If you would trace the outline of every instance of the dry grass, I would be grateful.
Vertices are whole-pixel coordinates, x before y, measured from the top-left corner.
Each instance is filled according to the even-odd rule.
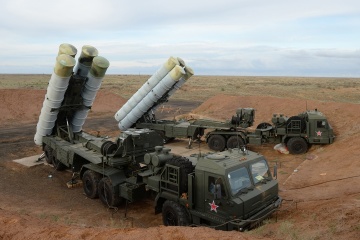
[[[359,93],[360,91],[360,79],[354,78],[330,78],[296,77],[259,77],[237,76],[193,76],[177,93],[172,96],[172,99],[198,101],[204,101],[209,98],[218,94],[237,95],[245,96],[248,95],[256,95],[282,97],[293,97],[301,99],[329,101],[356,103],[360,103]],[[146,75],[106,75],[102,85],[102,89],[109,89],[113,92],[125,98],[131,97],[150,76]],[[18,88],[41,89],[46,89],[50,75],[15,75],[0,75],[0,88],[7,89]]]

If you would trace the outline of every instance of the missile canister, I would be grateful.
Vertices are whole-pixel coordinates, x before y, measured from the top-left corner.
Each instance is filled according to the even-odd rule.
[[[88,112],[94,101],[98,90],[100,89],[101,83],[108,68],[110,64],[108,60],[102,57],[98,56],[93,58],[92,64],[89,72],[87,76],[88,80],[85,85],[82,91],[81,95],[83,99],[83,103],[84,107],[80,110],[76,111],[72,120],[71,123],[74,132],[80,132],[87,116]]]
[[[66,43],[64,43],[59,46],[59,50],[58,55],[65,54],[72,56],[74,58],[77,53],[77,49],[73,45]]]
[[[185,75],[179,79],[176,84],[174,84],[170,90],[168,92],[166,98],[167,99],[172,95],[179,89],[180,89],[185,82],[192,76],[194,75],[194,73],[193,69],[187,66],[184,67],[185,73]],[[156,110],[160,105],[157,105],[150,110],[153,112],[157,111]]]
[[[182,58],[178,57],[177,58],[177,59],[179,63],[179,64],[181,67],[185,67],[185,62]]]
[[[92,64],[93,58],[97,56],[98,56],[98,51],[96,48],[89,45],[84,45],[82,48],[81,55],[79,56],[77,64],[74,69],[74,74],[79,75],[85,77],[87,76]]]
[[[174,57],[170,57],[156,72],[156,73],[151,76],[143,85],[119,110],[114,116],[117,121],[120,121],[125,118],[128,113],[150,92],[175,66],[180,64],[178,60]]]
[[[75,59],[69,55],[65,54],[61,54],[57,56],[53,74],[51,76],[45,97],[37,126],[37,130],[34,138],[35,144],[40,145],[42,144],[42,137],[51,134],[57,118],[58,110],[64,97],[65,92],[68,86],[69,80],[72,74],[73,68],[75,64]]]
[[[168,97],[169,97],[175,93],[178,89],[182,87],[182,86],[190,77],[194,75],[194,73],[193,69],[187,66],[184,67],[185,73],[185,75],[180,79],[179,80],[172,88],[168,93]]]
[[[158,100],[177,82],[180,78],[184,76],[185,72],[179,65],[177,65],[148,93],[127,115],[126,115],[124,119],[119,122],[118,127],[123,131],[129,128],[150,109],[151,109]]]

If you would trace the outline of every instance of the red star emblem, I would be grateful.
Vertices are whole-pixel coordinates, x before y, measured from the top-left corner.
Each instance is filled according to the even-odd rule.
[[[211,207],[210,211],[213,211],[217,213],[217,209],[219,206],[215,204],[214,199],[212,203],[209,203],[210,207]]]
[[[320,131],[316,131],[317,136],[321,136],[322,132]]]

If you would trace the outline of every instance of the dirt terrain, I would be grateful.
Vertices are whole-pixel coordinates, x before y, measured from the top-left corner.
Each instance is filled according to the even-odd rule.
[[[199,77],[190,81],[176,95],[173,100],[163,106],[158,113],[159,117],[193,118],[198,117],[226,120],[232,116],[238,107],[252,107],[256,109],[256,121],[254,125],[265,121],[270,122],[273,113],[284,113],[289,116],[305,110],[306,106],[310,109],[316,108],[327,116],[335,131],[336,137],[334,144],[324,146],[313,146],[307,154],[297,156],[280,154],[274,150],[272,144],[250,148],[265,155],[271,165],[278,164],[280,194],[284,201],[280,210],[261,226],[249,232],[225,232],[203,227],[162,227],[161,215],[155,215],[151,196],[143,201],[129,204],[118,209],[107,209],[99,201],[86,198],[81,188],[67,188],[65,183],[71,179],[71,172],[58,172],[46,164],[27,168],[11,160],[30,156],[41,153],[41,149],[32,142],[46,87],[45,81],[49,76],[43,75],[39,76],[23,75],[19,76],[1,75],[0,82],[0,239],[42,239],[46,238],[67,239],[191,239],[195,238],[204,239],[357,239],[360,234],[360,137],[360,80],[348,79],[301,79],[240,78],[230,77],[234,87],[227,89],[227,77],[207,77],[208,90],[200,95],[197,87],[206,77]],[[84,127],[86,131],[93,132],[100,131],[101,135],[115,136],[119,134],[113,115],[137,89],[143,81],[139,78],[133,85],[129,85],[132,76],[119,76],[119,86],[131,86],[125,96],[120,88],[114,88],[116,76],[111,76],[99,93]],[[187,139],[174,141],[169,147],[183,144],[185,149]],[[201,143],[201,151],[208,151],[207,145]],[[247,88],[236,87],[248,82]],[[254,86],[263,87],[257,93]]]

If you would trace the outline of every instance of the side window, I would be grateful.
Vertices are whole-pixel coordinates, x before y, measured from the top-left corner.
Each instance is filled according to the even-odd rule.
[[[251,175],[252,173],[254,183],[256,184],[262,180],[270,177],[272,175],[269,175],[268,166],[265,160],[261,160],[261,161],[254,163],[250,166],[251,170]]]
[[[223,182],[223,180],[219,177],[208,176],[208,193],[215,199],[217,199],[226,198],[226,194],[225,189]]]
[[[320,120],[318,121],[317,122],[317,128],[325,128],[326,126],[326,121],[322,121]]]

